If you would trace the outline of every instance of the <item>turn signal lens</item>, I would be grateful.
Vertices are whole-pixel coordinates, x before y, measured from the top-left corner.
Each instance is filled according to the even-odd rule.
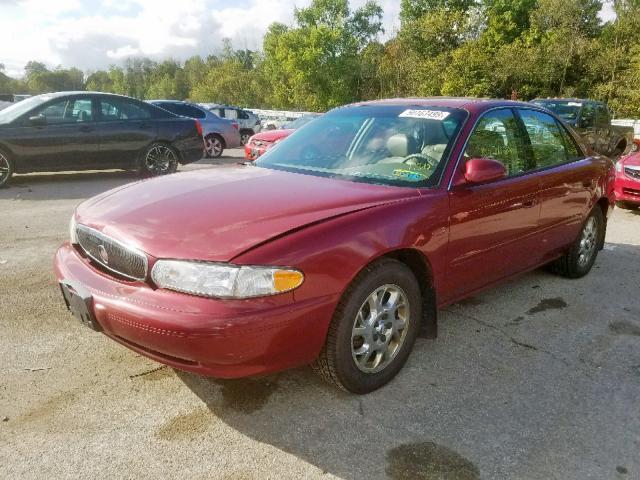
[[[274,289],[278,292],[284,292],[295,289],[301,285],[304,279],[303,273],[296,271],[278,270],[273,273],[273,283]]]

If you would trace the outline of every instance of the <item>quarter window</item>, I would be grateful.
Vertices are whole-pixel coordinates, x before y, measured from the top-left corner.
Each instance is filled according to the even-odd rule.
[[[565,163],[570,160],[575,158],[575,151],[572,158],[570,158],[565,146],[565,140],[562,132],[562,128],[553,117],[545,113],[533,110],[520,110],[520,114],[529,138],[531,147],[531,151],[536,168],[543,168]]]
[[[478,158],[487,158],[499,161],[506,167],[508,177],[521,174],[531,169],[524,151],[524,144],[522,131],[511,109],[502,109],[487,113],[480,120],[468,140],[464,155],[465,159]]]

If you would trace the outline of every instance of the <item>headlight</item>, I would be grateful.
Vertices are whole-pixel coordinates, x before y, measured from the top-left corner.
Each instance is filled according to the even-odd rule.
[[[73,244],[77,244],[78,242],[76,233],[76,229],[75,212],[70,219],[69,230],[70,243]]]
[[[274,267],[253,267],[190,261],[168,260],[158,260],[152,270],[152,279],[158,287],[201,296],[221,298],[247,298],[274,295],[292,290],[300,286],[305,278],[299,271]]]
[[[618,173],[622,173],[623,169],[622,161],[618,161],[617,163],[616,161],[616,170]]]

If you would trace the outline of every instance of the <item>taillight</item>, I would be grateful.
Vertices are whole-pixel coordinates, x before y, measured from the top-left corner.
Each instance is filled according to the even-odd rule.
[[[201,123],[197,120],[195,120],[195,125],[198,133],[202,138],[203,134],[203,129]]]
[[[234,127],[237,130],[239,130],[239,124],[236,122],[232,122],[233,129]]]

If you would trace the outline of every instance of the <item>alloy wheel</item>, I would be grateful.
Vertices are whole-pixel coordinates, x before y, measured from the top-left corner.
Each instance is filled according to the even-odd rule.
[[[158,175],[170,172],[177,164],[177,158],[175,152],[167,146],[163,145],[154,145],[147,153],[145,161],[146,168],[148,172]]]
[[[376,373],[382,370],[390,364],[401,349],[407,335],[410,318],[410,307],[407,295],[399,286],[388,284],[378,288],[368,296],[357,313],[352,330],[351,341],[352,357],[358,369],[366,373]]]
[[[597,246],[598,232],[596,220],[592,215],[587,221],[583,229],[578,252],[578,263],[582,266],[587,265],[593,256]]]
[[[3,185],[6,181],[10,175],[11,171],[8,158],[3,154],[0,151],[0,185]]]
[[[205,147],[207,154],[211,157],[217,157],[221,155],[223,150],[222,142],[218,137],[214,136],[206,137],[205,143]]]
[[[251,136],[249,133],[242,133],[241,136],[241,141],[242,145],[246,145],[248,142]]]

